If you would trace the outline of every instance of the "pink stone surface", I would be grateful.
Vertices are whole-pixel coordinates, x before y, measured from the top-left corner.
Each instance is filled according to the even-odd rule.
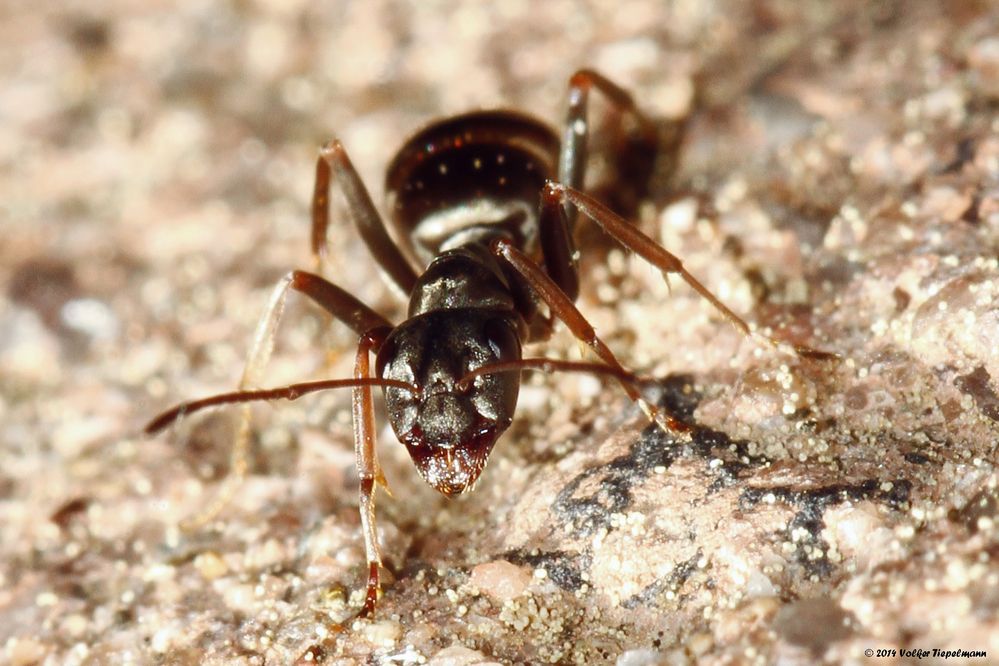
[[[0,12],[0,662],[19,665],[122,663],[227,664],[293,663],[312,644],[324,663],[863,663],[865,649],[913,647],[984,650],[999,659],[996,442],[999,438],[999,146],[996,112],[999,19],[987,1],[927,3],[792,0],[680,2],[423,3],[363,2],[133,3],[111,0],[100,6],[4,4]],[[212,501],[228,471],[234,414],[212,413],[152,439],[139,434],[147,419],[174,402],[235,388],[256,321],[276,280],[291,268],[309,268],[308,209],[317,147],[336,134],[380,203],[384,168],[408,133],[437,116],[483,107],[515,107],[558,123],[570,74],[594,66],[631,90],[643,109],[666,122],[690,113],[682,145],[669,155],[634,223],[661,241],[733,309],[783,340],[837,352],[838,363],[813,362],[743,337],[676,279],[670,291],[655,271],[605,244],[602,234],[582,226],[583,310],[624,363],[656,379],[648,391],[693,424],[690,437],[661,434],[612,386],[578,376],[528,378],[514,425],[499,444],[475,493],[448,502],[422,483],[383,420],[379,452],[392,495],[378,495],[386,583],[376,619],[353,622],[365,576],[347,392],[254,409],[250,476],[215,522],[188,534],[177,527]],[[349,374],[355,336],[292,298],[265,384]],[[396,321],[404,311],[336,207],[325,274]],[[531,353],[574,357],[576,343],[563,331]]]

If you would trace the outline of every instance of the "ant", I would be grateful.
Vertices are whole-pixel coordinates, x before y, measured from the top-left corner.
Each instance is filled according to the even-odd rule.
[[[319,150],[312,207],[311,247],[318,264],[326,252],[330,185],[335,184],[345,196],[349,214],[375,260],[394,284],[409,296],[407,319],[396,326],[344,290],[315,273],[294,269],[279,282],[259,323],[238,390],[180,404],[157,416],[144,428],[147,434],[157,433],[181,417],[211,406],[298,397],[327,389],[352,387],[352,408],[362,527],[368,570],[366,594],[360,618],[373,614],[378,600],[380,556],[375,525],[375,485],[386,485],[376,458],[372,387],[382,387],[392,428],[425,481],[449,498],[473,488],[498,438],[512,424],[523,370],[586,372],[613,377],[651,420],[665,429],[683,431],[689,428],[640,396],[638,377],[623,367],[574,304],[580,290],[573,232],[579,213],[668,276],[678,275],[747,336],[752,329],[683,267],[681,260],[581,189],[587,157],[589,92],[598,91],[631,127],[618,162],[620,175],[635,175],[657,147],[658,127],[637,108],[630,94],[594,70],[583,69],[570,77],[567,116],[561,138],[542,121],[514,111],[478,111],[439,120],[418,132],[402,146],[387,169],[388,214],[401,243],[394,243],[342,144],[335,139]],[[311,381],[270,389],[253,389],[270,355],[288,290],[302,293],[359,335],[353,378]],[[522,357],[522,345],[549,338],[557,319],[597,355],[599,363]],[[234,448],[230,479],[241,480],[246,472],[249,408],[246,404]],[[216,514],[226,502],[224,494],[196,520],[199,524]],[[802,356],[831,357],[803,346],[794,348]],[[424,267],[418,275],[407,255]]]

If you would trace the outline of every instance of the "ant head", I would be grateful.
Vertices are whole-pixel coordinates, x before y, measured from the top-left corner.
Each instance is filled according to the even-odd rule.
[[[474,377],[472,381],[460,381],[470,372],[491,363],[519,360],[521,354],[519,339],[510,318],[494,312],[463,309],[432,311],[406,321],[392,332],[378,353],[377,366],[379,375],[385,378],[398,379],[418,386],[422,390],[418,396],[404,389],[389,387],[384,390],[390,420],[397,437],[406,447],[421,476],[441,493],[451,497],[471,489],[481,473],[496,440],[512,421],[521,381],[517,372],[498,372]]]

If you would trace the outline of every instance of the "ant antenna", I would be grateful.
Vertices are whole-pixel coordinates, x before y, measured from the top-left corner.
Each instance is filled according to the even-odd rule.
[[[510,372],[526,370],[539,370],[547,373],[562,372],[576,372],[610,376],[618,380],[647,417],[666,432],[686,432],[690,430],[689,426],[673,416],[664,408],[651,405],[639,394],[641,380],[637,375],[622,368],[595,362],[585,362],[567,361],[543,358],[529,358],[512,361],[487,364],[467,373],[457,382],[456,387],[460,390],[468,390],[476,377],[503,372]]]
[[[292,384],[287,386],[269,389],[243,390],[220,394],[197,400],[182,403],[158,415],[145,426],[144,431],[147,435],[156,434],[181,418],[206,408],[220,405],[246,403],[256,401],[268,401],[281,399],[294,400],[307,394],[330,389],[379,386],[398,388],[408,391],[418,397],[421,393],[419,387],[410,383],[388,378],[362,377],[358,378],[321,380]]]

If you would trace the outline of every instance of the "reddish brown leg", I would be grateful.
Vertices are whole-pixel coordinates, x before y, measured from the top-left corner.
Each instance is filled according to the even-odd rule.
[[[274,289],[256,329],[243,373],[236,392],[177,406],[154,419],[147,427],[147,432],[156,431],[185,414],[214,404],[243,403],[231,457],[230,472],[218,494],[203,510],[183,523],[182,528],[186,530],[197,529],[216,517],[229,502],[235,490],[245,477],[247,469],[250,427],[250,410],[248,402],[266,397],[256,397],[260,392],[254,391],[272,352],[275,334],[281,318],[289,289],[302,293],[360,334],[370,329],[391,326],[388,321],[346,292],[316,275],[302,271],[291,271],[283,278]],[[274,398],[291,396],[274,394]]]
[[[539,216],[539,240],[546,273],[569,299],[574,302],[578,296],[579,290],[578,264],[574,242],[565,207],[560,200],[542,195]]]
[[[353,389],[353,417],[357,471],[359,478],[359,504],[368,570],[365,601],[358,617],[369,617],[375,610],[379,592],[379,568],[381,564],[375,519],[375,485],[381,476],[375,449],[375,424],[372,392],[370,386],[363,386]],[[364,379],[372,377],[369,353],[379,348],[388,333],[388,329],[378,329],[361,336],[357,352],[354,374],[355,379]]]
[[[346,198],[348,212],[373,257],[404,294],[408,295],[414,287],[417,277],[413,269],[390,238],[365,186],[339,140],[333,140],[322,148],[317,162],[315,187],[313,196],[311,241],[313,253],[318,257],[325,255],[327,232],[329,220],[329,190],[333,179]]]
[[[639,143],[643,151],[654,155],[657,142],[657,127],[637,106],[629,93],[596,71],[584,69],[578,71],[570,78],[567,114],[563,134],[559,166],[559,181],[575,189],[582,189],[587,158],[589,135],[588,107],[590,90],[594,89],[603,95],[611,106],[634,123],[637,136],[633,149]],[[566,206],[566,214],[570,230],[574,228],[577,216],[574,206],[570,202]],[[620,155],[622,159],[629,155]]]
[[[619,216],[586,194],[567,186],[548,181],[542,195],[543,201],[555,200],[574,204],[588,218],[595,222],[626,248],[634,252],[659,269],[668,283],[668,273],[677,274],[700,295],[710,303],[738,329],[747,336],[761,338],[775,347],[786,344],[752,330],[750,326],[723,303],[706,287],[683,267],[681,260]],[[835,354],[804,346],[789,345],[799,356],[830,361],[839,357]]]
[[[545,274],[544,270],[506,239],[498,239],[491,245],[493,253],[507,262],[516,272],[520,274],[534,291],[548,306],[553,316],[565,323],[574,336],[588,346],[612,371],[627,394],[643,411],[653,421],[665,429],[677,431],[684,431],[688,429],[684,424],[670,416],[664,414],[642,397],[632,381],[624,378],[634,376],[623,368],[609,348],[597,335],[593,328],[565,293]]]
[[[681,260],[619,216],[589,196],[577,190],[562,184],[549,181],[545,186],[542,195],[543,201],[555,201],[572,203],[588,218],[595,222],[620,243],[643,258],[664,273],[664,279],[669,272],[677,274],[735,325],[740,330],[748,336],[751,332],[749,325],[726,306],[700,282],[683,267]]]

